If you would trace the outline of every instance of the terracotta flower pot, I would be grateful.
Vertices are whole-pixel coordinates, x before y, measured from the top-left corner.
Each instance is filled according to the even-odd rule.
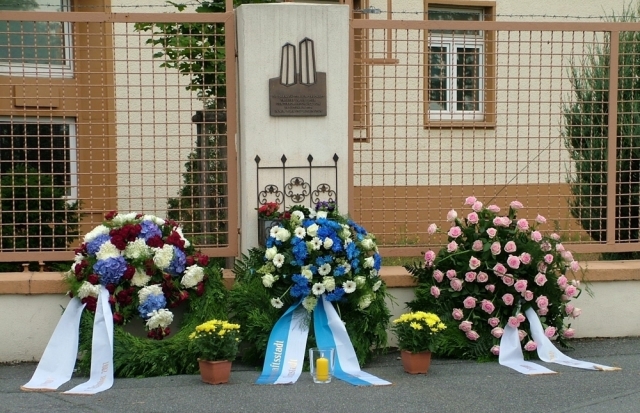
[[[401,358],[404,370],[408,373],[413,374],[426,374],[430,366],[431,360],[431,352],[427,351],[424,352],[414,353],[405,350],[401,350]]]
[[[200,372],[202,381],[209,384],[217,384],[228,383],[231,372],[231,368],[232,362],[227,360],[217,361],[211,361],[198,359]]]

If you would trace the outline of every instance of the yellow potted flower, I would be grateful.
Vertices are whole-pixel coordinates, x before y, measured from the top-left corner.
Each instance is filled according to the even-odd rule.
[[[196,326],[195,331],[189,335],[190,343],[195,353],[199,354],[198,360],[202,381],[211,384],[219,384],[228,382],[231,371],[231,364],[238,352],[239,336],[240,325],[231,323],[225,320],[213,319]]]
[[[398,319],[394,320],[392,328],[396,335],[401,353],[404,370],[410,374],[427,373],[431,359],[431,351],[433,350],[434,336],[446,328],[445,325],[436,314],[418,311],[403,314]]]

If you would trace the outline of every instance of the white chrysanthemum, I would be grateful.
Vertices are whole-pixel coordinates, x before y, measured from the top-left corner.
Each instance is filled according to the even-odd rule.
[[[132,242],[129,242],[125,248],[124,252],[124,256],[128,258],[135,259],[145,258],[150,257],[152,252],[150,246],[149,248],[143,238],[139,238]]]
[[[306,229],[307,234],[312,237],[316,237],[317,236],[317,232],[319,228],[320,227],[316,224],[309,225]]]
[[[300,222],[301,221],[304,219],[304,213],[301,211],[298,210],[291,212],[291,216],[294,220],[295,219]]]
[[[183,232],[182,227],[179,226],[175,228],[175,230],[179,235],[182,241],[184,241],[184,248],[188,248],[191,244],[189,240],[184,236]]]
[[[78,299],[83,299],[89,296],[96,297],[96,299],[99,295],[100,291],[100,286],[98,285],[93,285],[90,283],[86,281],[84,281],[78,290],[77,295]]]
[[[281,268],[284,263],[285,259],[284,255],[283,255],[279,253],[275,255],[272,261],[274,265],[278,268]]]
[[[365,309],[369,307],[371,305],[373,297],[369,294],[367,294],[362,297],[359,302],[358,305],[360,309]]]
[[[131,284],[134,286],[139,287],[143,287],[147,285],[151,279],[151,275],[150,277],[143,269],[137,268],[131,280]]]
[[[162,248],[154,248],[155,253],[153,259],[154,264],[159,268],[163,270],[169,266],[173,258],[174,252],[173,246],[169,244],[165,244]]]
[[[279,299],[281,298],[272,298],[270,301],[271,305],[275,308],[279,309],[283,307],[283,302]]]
[[[186,288],[191,288],[196,286],[200,282],[204,279],[204,269],[198,265],[194,264],[186,268],[185,273],[181,280],[181,284]]]
[[[306,230],[302,227],[297,227],[295,230],[295,235],[297,238],[304,239],[306,235]],[[296,212],[295,210],[294,212]]]
[[[285,242],[290,239],[291,235],[290,230],[289,232],[286,228],[280,227],[276,233],[275,238],[281,242]]]
[[[113,258],[117,257],[121,255],[121,251],[114,245],[109,241],[107,241],[101,245],[100,249],[96,253],[96,259],[100,260],[104,260],[109,258]]]
[[[149,329],[162,328],[166,328],[171,324],[173,320],[173,316],[172,312],[166,309],[162,309],[158,310],[155,310],[147,315],[151,317],[147,320],[146,325]]]
[[[326,290],[327,291],[331,292],[334,291],[336,286],[335,279],[334,277],[327,276],[323,278],[323,282],[322,282]]]
[[[150,295],[161,295],[163,294],[161,285],[159,284],[156,284],[148,286],[142,288],[138,293],[139,301],[141,304],[145,302]]]
[[[343,283],[343,288],[346,294],[352,293],[355,291],[356,291],[357,286],[355,282],[350,280]]]
[[[314,250],[318,250],[322,247],[323,243],[322,242],[318,237],[314,237],[311,241],[311,245],[313,249]]]
[[[316,298],[312,296],[307,296],[302,302],[303,307],[309,312],[313,311],[317,303],[317,298]]]
[[[82,261],[83,261],[84,257],[82,254],[76,254],[74,258],[74,262],[71,266],[70,272],[73,273],[75,273],[75,269],[78,264]]]
[[[100,235],[109,234],[110,230],[109,228],[103,225],[99,225],[93,229],[84,236],[84,242],[87,243],[92,241]]]
[[[113,216],[112,223],[116,226],[120,227],[122,226],[126,223],[131,221],[135,219],[137,215],[137,213],[133,212],[132,213],[122,214],[117,214],[114,218]]]
[[[363,276],[356,276],[354,279],[355,282],[358,287],[360,287],[364,286],[366,282],[366,278]]]
[[[316,215],[318,219],[319,218],[327,218],[328,214],[328,212],[326,211],[317,211]]]
[[[318,273],[323,276],[328,275],[331,271],[331,265],[327,263],[324,264],[318,268]]]
[[[263,285],[267,288],[271,288],[276,279],[272,274],[268,273],[261,277]]]
[[[318,296],[324,293],[326,289],[326,288],[323,283],[315,283],[312,287],[312,293],[316,296]]]
[[[372,289],[374,292],[379,290],[378,289],[381,287],[382,282],[383,281],[379,280],[372,286]]]
[[[368,257],[364,259],[363,266],[365,268],[373,268],[374,262],[374,258],[372,257]]]
[[[361,241],[360,245],[363,249],[368,251],[369,250],[373,249],[375,245],[372,239],[368,238],[366,238]]]
[[[270,237],[275,238],[278,231],[281,227],[277,225],[270,227]]]
[[[159,217],[152,215],[145,215],[142,217],[142,221],[149,221],[154,223],[159,226],[160,226],[164,225],[166,221],[163,219]]]
[[[329,249],[333,246],[333,239],[326,237],[323,243],[324,248],[328,250]]]
[[[268,260],[272,260],[278,252],[277,247],[273,246],[274,247],[268,248],[265,251],[265,258]]]
[[[303,266],[301,269],[301,275],[310,280],[313,278],[313,274],[310,268],[310,265],[306,265],[308,266]]]

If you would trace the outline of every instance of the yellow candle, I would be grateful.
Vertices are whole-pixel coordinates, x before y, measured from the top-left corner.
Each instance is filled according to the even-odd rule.
[[[325,381],[329,379],[329,363],[327,358],[321,357],[316,360],[316,379],[319,381]]]

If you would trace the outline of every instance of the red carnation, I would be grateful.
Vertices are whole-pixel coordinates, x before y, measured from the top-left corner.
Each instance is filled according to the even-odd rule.
[[[132,296],[131,292],[128,288],[127,290],[121,290],[121,291],[117,293],[116,298],[118,302],[122,305],[127,305],[131,304],[132,300]]]
[[[111,237],[111,243],[119,250],[124,251],[127,245],[127,242],[125,238],[123,238],[121,234],[117,234],[117,235]]]
[[[96,312],[97,298],[92,296],[87,296],[80,301],[85,304],[86,304],[86,309],[92,312]]]
[[[83,270],[85,268],[88,266],[88,262],[85,260],[84,260],[80,262],[74,267],[74,271],[76,275],[79,275]]]
[[[87,253],[86,248],[86,243],[82,243],[78,248],[74,249],[74,252],[77,256],[77,254],[81,254],[83,255]]]
[[[105,218],[107,221],[111,221],[117,214],[117,213],[116,209],[105,214]]]
[[[124,322],[124,316],[119,313],[115,312],[114,314],[113,312],[113,322],[116,324],[122,325]]]
[[[188,291],[181,291],[179,296],[179,300],[181,301],[185,301],[189,298],[189,294]]]
[[[204,289],[204,284],[203,282],[199,282],[196,286],[196,292],[197,296],[202,296],[204,293],[205,287]]]
[[[115,305],[116,301],[116,299],[113,295],[109,295],[109,304],[114,305]]]
[[[116,286],[115,284],[111,283],[110,283],[105,286],[105,287],[110,294],[113,294],[115,290]]]
[[[164,246],[164,242],[160,236],[154,236],[150,238],[149,238],[146,243],[149,247],[156,248],[161,248]]]
[[[123,275],[123,277],[127,280],[131,280],[133,277],[135,273],[135,267],[131,266],[132,265],[127,265],[127,267]]]
[[[87,281],[91,284],[96,286],[99,282],[99,276],[96,274],[91,274],[87,277]]]
[[[195,264],[195,260],[193,256],[187,256],[186,259],[186,266],[189,267]]]
[[[173,245],[181,249],[184,249],[185,242],[184,241],[181,237],[179,233],[175,231],[174,231],[166,238],[166,243],[169,244]]]
[[[209,262],[209,258],[207,255],[201,254],[198,258],[198,264],[201,266],[205,267],[207,266]]]

